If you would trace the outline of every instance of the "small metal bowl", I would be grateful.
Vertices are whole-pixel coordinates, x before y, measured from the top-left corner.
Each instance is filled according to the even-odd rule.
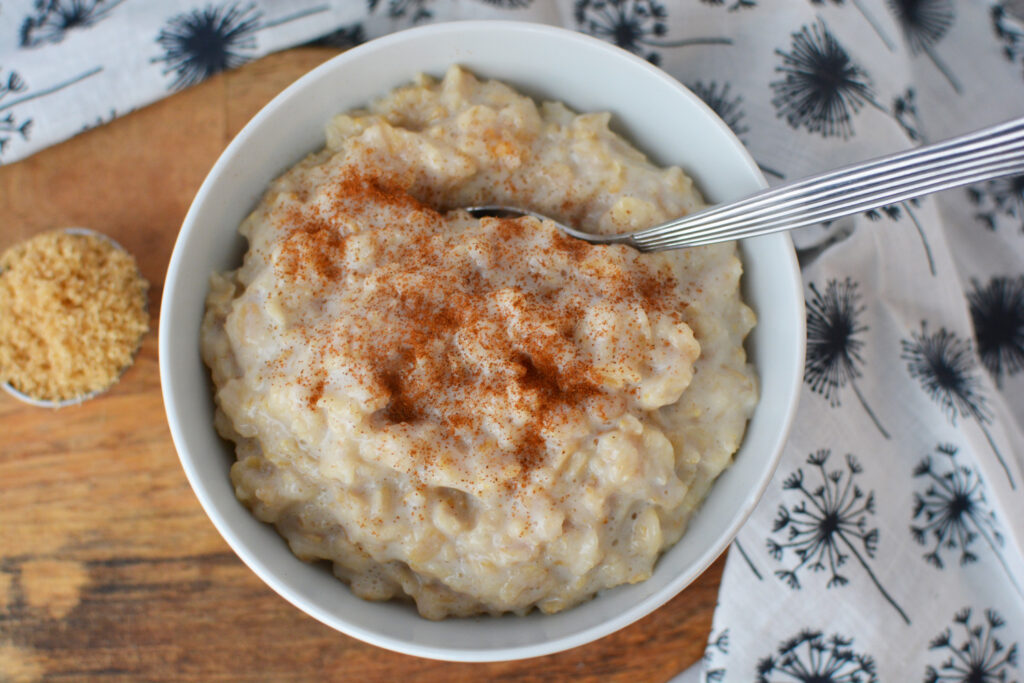
[[[131,364],[130,362],[109,385],[101,389],[63,400],[52,400],[35,398],[20,391],[7,382],[0,383],[0,389],[21,402],[38,407],[56,409],[78,405],[107,391],[117,383],[123,373]],[[122,245],[112,238],[102,233],[84,227],[70,227],[63,230],[66,234],[95,236],[106,241],[119,250],[125,253],[129,253]],[[133,354],[133,360],[139,349],[144,335],[140,335],[139,341]],[[148,299],[145,303],[145,310],[148,315]]]

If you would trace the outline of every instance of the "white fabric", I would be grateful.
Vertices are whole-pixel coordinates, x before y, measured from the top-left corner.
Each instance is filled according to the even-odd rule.
[[[1024,180],[995,181],[796,233],[808,298],[808,367],[799,414],[776,477],[730,553],[704,664],[707,681],[962,681],[1023,679],[1018,651],[1024,644],[1024,564],[1019,543],[1024,527]],[[455,0],[279,1],[5,0],[0,7],[0,162],[8,163],[251,58],[314,39],[344,46],[418,23],[459,18],[508,18],[556,23],[613,41],[659,64],[706,99],[743,139],[771,182],[795,178],[1009,119],[1024,113],[1024,29],[1003,4],[974,0],[629,0]]]

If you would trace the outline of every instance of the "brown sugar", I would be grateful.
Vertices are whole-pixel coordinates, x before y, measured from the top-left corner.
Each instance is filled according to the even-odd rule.
[[[140,276],[134,258],[107,239],[97,235],[52,231],[15,245],[0,255],[0,380],[36,400],[60,401],[78,398],[110,387],[130,364],[149,323],[146,308],[147,282]]]

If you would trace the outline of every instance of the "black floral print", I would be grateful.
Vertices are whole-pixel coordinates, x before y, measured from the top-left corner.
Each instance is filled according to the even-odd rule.
[[[533,0],[478,0],[484,3],[497,7],[507,9],[523,9],[529,7],[533,2]]]
[[[984,610],[984,619],[972,624],[972,608],[964,608],[954,616],[952,628],[948,627],[930,642],[929,649],[941,653],[945,658],[938,666],[928,665],[925,672],[924,683],[1000,683],[1008,681],[1011,674],[1010,667],[1017,668],[1018,646],[1016,642],[1006,645],[996,632],[1005,627],[1005,620],[993,609]]]
[[[231,4],[216,7],[212,6],[177,15],[171,18],[158,35],[157,42],[165,50],[164,55],[152,61],[165,63],[164,73],[175,73],[171,88],[177,90],[196,84],[219,72],[239,66],[248,61],[255,53],[257,44],[255,34],[259,27],[262,16],[254,4],[245,5]]]
[[[901,217],[901,213],[900,205],[896,204],[892,204],[869,210],[863,213],[865,217],[872,221],[876,221],[880,220],[884,217],[897,222]]]
[[[1002,43],[1002,51],[1007,60],[1016,63],[1024,57],[1024,33],[1016,22],[1009,17],[1005,7],[1005,3],[999,2],[993,4],[990,11],[993,29],[997,38]]]
[[[115,119],[129,113],[135,109],[131,109],[121,112],[119,112],[112,107],[106,115],[98,116],[91,122],[88,122],[83,125],[81,131],[84,132],[101,126],[111,122]]]
[[[919,202],[916,198],[896,204],[889,205],[865,212],[865,216],[870,220],[875,221],[880,220],[883,216],[893,221],[899,222],[905,214],[910,220],[917,232],[923,247],[931,275],[935,276],[937,272],[931,248],[921,224],[912,208],[918,206]]]
[[[312,43],[316,45],[346,49],[361,44],[367,40],[364,27],[361,23],[356,23],[351,25],[341,27],[323,36]]]
[[[921,126],[916,103],[916,90],[909,86],[904,92],[894,98],[892,109],[893,116],[902,128],[909,139],[913,142],[922,142],[924,139],[921,132]]]
[[[743,121],[745,114],[743,107],[743,99],[741,95],[732,95],[729,83],[720,84],[714,80],[709,82],[698,81],[691,83],[687,83],[687,87],[711,108],[742,142],[744,136],[749,130]],[[780,172],[757,162],[760,169],[765,173],[781,179],[785,176]]]
[[[725,628],[716,634],[713,632],[709,635],[709,639],[703,656],[704,668],[704,679],[705,683],[714,683],[723,680],[726,672],[725,668],[715,665],[715,661],[718,655],[727,655],[729,651],[729,629]]]
[[[713,44],[732,44],[731,39],[723,37],[698,37],[672,41],[663,39],[668,33],[667,12],[663,4],[654,0],[576,0],[574,7],[574,16],[577,26],[584,32],[615,44],[656,64],[661,63],[661,54],[654,48],[666,48]]]
[[[740,554],[752,572],[759,581],[763,580],[763,576],[749,555],[738,540],[733,540],[733,546]]]
[[[196,84],[222,71],[239,67],[257,54],[256,32],[328,10],[328,6],[319,6],[275,19],[265,20],[255,4],[228,3],[216,6],[212,5],[173,16],[159,33],[155,41],[164,49],[164,55],[151,59],[151,63],[164,63],[164,74],[175,74],[170,89],[177,90]]]
[[[262,20],[256,30],[260,31],[278,26],[298,20],[330,10],[330,5],[324,4],[271,19]]]
[[[960,551],[958,561],[962,565],[978,562],[978,557],[970,547],[980,538],[984,540],[1002,563],[1001,549],[1004,542],[994,514],[988,507],[983,481],[972,469],[957,462],[958,448],[951,444],[941,444],[936,447],[936,453],[949,459],[946,464],[935,464],[930,456],[924,457],[914,470],[914,478],[923,478],[926,483],[925,492],[915,492],[913,502],[913,519],[919,523],[910,526],[912,537],[921,545],[935,544],[922,557],[940,570],[945,566],[942,556],[948,551]]]
[[[859,653],[852,649],[853,639],[837,634],[825,637],[823,632],[807,629],[779,645],[776,653],[758,661],[756,683],[877,683],[875,662],[872,657]]]
[[[735,0],[728,5],[728,10],[731,12],[746,9],[756,8],[757,4],[757,0]],[[726,6],[726,0],[700,0],[705,4],[715,6]]]
[[[11,71],[4,76],[0,75],[0,157],[12,142],[18,139],[28,140],[33,123],[32,118],[21,119],[12,111],[15,107],[30,101],[47,96],[79,83],[101,72],[104,68],[97,66],[48,87],[32,90],[27,83],[17,72]]]
[[[995,276],[983,286],[975,279],[971,280],[972,286],[967,296],[974,327],[978,350],[981,361],[1000,388],[1005,376],[1011,376],[1024,369],[1024,275],[1015,277]]]
[[[827,283],[823,293],[813,282],[809,284],[811,295],[807,302],[807,335],[804,380],[812,390],[826,398],[833,407],[840,405],[840,390],[849,384],[865,411],[885,438],[890,436],[866,401],[855,381],[862,376],[860,367],[864,362],[860,354],[864,344],[860,336],[869,329],[858,320],[864,312],[857,283],[848,278],[843,282],[833,279]]]
[[[883,29],[880,23],[864,6],[860,0],[851,0],[851,4],[858,10],[863,17],[871,26],[874,31],[890,51],[894,51],[896,46],[894,42]],[[841,6],[846,4],[844,0],[831,0],[832,4]],[[827,0],[811,0],[812,4],[819,5],[825,4]]]
[[[69,31],[90,27],[106,17],[118,5],[125,0],[37,0],[34,4],[35,11],[23,20],[19,34],[19,42],[22,47],[30,48],[61,42]]]
[[[823,22],[819,21],[812,25],[806,25],[793,34],[790,51],[775,50],[783,64],[775,68],[784,77],[770,84],[774,94],[772,103],[780,117],[784,117],[793,128],[803,128],[826,137],[848,138],[853,134],[852,117],[867,104],[886,111],[878,104],[869,75],[856,63]]]
[[[906,42],[914,55],[926,54],[958,94],[963,90],[951,71],[939,58],[935,51],[935,45],[947,34],[955,19],[954,0],[888,0],[888,4],[900,25]]]
[[[1001,214],[1012,218],[1021,224],[1021,232],[1024,232],[1024,174],[994,179],[968,188],[968,199],[980,210],[974,215],[989,229],[995,231],[998,226],[997,218]]]
[[[914,470],[914,477],[925,481],[925,491],[913,494],[913,519],[916,523],[910,526],[912,538],[921,546],[932,547],[922,556],[928,563],[941,570],[946,566],[942,556],[959,550],[958,562],[961,566],[977,562],[979,558],[972,547],[980,539],[984,540],[1018,592],[1022,592],[1019,583],[1006,564],[1001,552],[1004,542],[994,513],[989,509],[982,480],[971,468],[957,462],[958,449],[950,444],[939,444],[935,450],[942,462],[935,463],[930,456],[924,457]]]
[[[728,83],[720,84],[714,80],[709,82],[698,81],[691,83],[687,83],[687,87],[711,108],[729,127],[738,138],[750,131],[743,122],[745,115],[742,105],[742,96],[738,95],[732,96],[731,87]]]
[[[430,8],[431,0],[387,0],[387,16],[392,19],[408,19],[413,25],[433,18],[433,12]],[[368,0],[368,7],[371,12],[375,11],[381,4],[380,0]]]
[[[30,130],[34,119],[29,118],[21,120],[16,118],[13,113],[8,113],[0,117],[0,158],[7,148],[11,141],[16,136],[26,141],[30,139]]]
[[[868,528],[869,516],[875,513],[874,492],[865,492],[853,481],[864,470],[851,453],[845,457],[845,468],[827,469],[830,450],[823,449],[809,455],[807,461],[816,475],[814,483],[808,483],[801,467],[783,481],[783,490],[796,492],[796,504],[779,506],[772,533],[786,532],[786,538],[781,543],[770,537],[767,542],[768,551],[776,560],[783,561],[790,550],[799,561],[791,568],[779,570],[774,573],[793,589],[801,589],[800,571],[829,572],[826,588],[840,587],[849,584],[849,579],[839,571],[853,555],[884,597],[908,625],[911,620],[880,583],[865,559],[874,557],[879,537],[878,528]]]
[[[32,118],[18,119],[13,113],[8,111],[0,119],[0,156],[5,151],[13,136],[18,136],[23,140],[29,140]],[[27,90],[27,84],[17,72],[11,71],[5,74],[0,73],[0,107],[6,108],[5,101]]]
[[[943,327],[933,334],[929,334],[926,321],[922,321],[920,333],[912,332],[910,340],[901,340],[902,350],[901,358],[907,362],[908,371],[911,377],[918,380],[925,391],[940,407],[954,426],[958,416],[974,419],[979,425],[1006,474],[1011,487],[1017,487],[1010,471],[987,428],[992,419],[981,391],[980,381],[974,373],[976,363],[973,349],[969,341],[964,341]]]

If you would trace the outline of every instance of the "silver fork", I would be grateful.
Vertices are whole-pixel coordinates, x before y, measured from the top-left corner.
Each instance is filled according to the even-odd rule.
[[[642,251],[656,251],[696,246],[763,235],[824,222],[943,190],[1008,175],[1024,173],[1024,122],[1022,118],[942,142],[860,163],[759,192],[741,200],[712,207],[648,229],[613,235],[597,235],[583,232],[555,221],[556,226],[566,234],[597,244],[625,244]],[[485,205],[464,208],[473,215],[533,216],[543,220],[553,220],[541,214],[516,207]]]

